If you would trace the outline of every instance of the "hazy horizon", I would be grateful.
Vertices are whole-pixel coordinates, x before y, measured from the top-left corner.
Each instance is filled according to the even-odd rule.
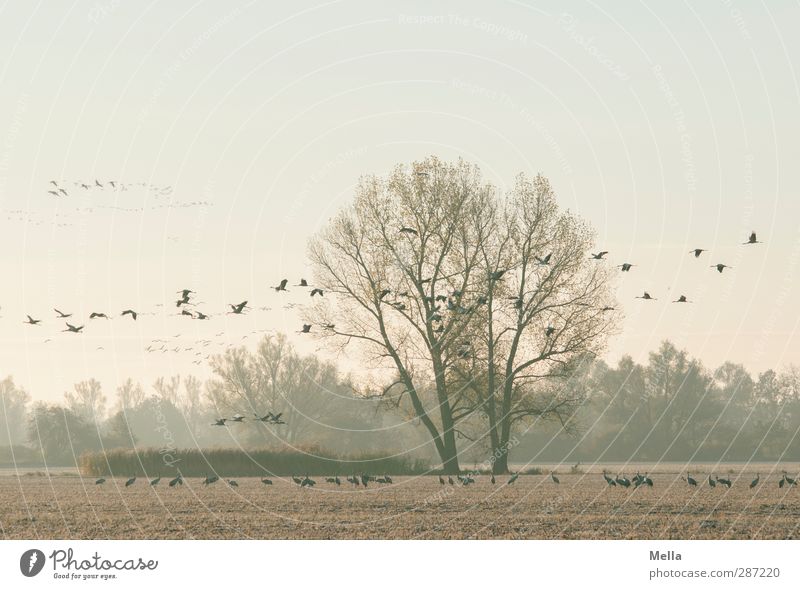
[[[625,353],[641,362],[667,338],[712,368],[730,359],[755,373],[800,362],[796,285],[800,247],[798,178],[789,172],[800,149],[800,92],[791,56],[800,55],[800,41],[788,32],[800,9],[787,1],[756,8],[727,1],[701,6],[642,3],[607,10],[589,3],[565,12],[557,2],[456,3],[379,5],[367,2],[305,3],[267,7],[251,2],[182,6],[89,1],[54,7],[5,5],[0,17],[0,217],[5,279],[0,295],[0,378],[10,375],[36,399],[56,401],[76,382],[97,377],[110,399],[117,385],[129,376],[148,388],[158,376],[210,373],[191,353],[147,353],[151,340],[164,338],[184,348],[212,338],[211,350],[252,342],[265,331],[284,331],[302,352],[313,352],[318,344],[297,334],[302,319],[284,304],[306,302],[308,292],[290,286],[311,275],[305,261],[307,239],[348,201],[361,174],[386,175],[394,166],[431,156],[475,162],[494,185],[508,189],[518,172],[550,178],[562,206],[576,211],[597,230],[597,250],[609,250],[608,264],[634,263],[632,271],[618,274],[617,298],[626,317],[603,359],[613,364]],[[176,290],[196,290],[197,308],[213,316],[209,322],[175,316]],[[72,314],[84,334],[63,333],[53,307]],[[227,304],[248,300],[253,309],[248,316],[226,316]],[[341,360],[341,372],[358,374],[362,358]],[[51,179],[68,190],[67,197],[48,194]],[[271,287],[288,277],[291,293],[277,294]],[[142,313],[136,322],[118,315],[128,307]],[[753,229],[764,244],[742,246]],[[109,189],[110,180],[136,185],[126,190]],[[72,184],[97,180],[105,187],[86,189]],[[106,312],[113,320],[87,319],[91,311]],[[708,266],[719,261],[733,267],[720,274]],[[41,326],[23,325],[26,313],[43,321]],[[698,247],[709,250],[697,260],[687,252]],[[659,301],[636,300],[645,289]],[[669,303],[684,293],[692,305]]]

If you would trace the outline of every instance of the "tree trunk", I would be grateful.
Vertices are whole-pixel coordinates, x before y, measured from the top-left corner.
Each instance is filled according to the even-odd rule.
[[[496,475],[507,474],[509,473],[508,464],[508,454],[507,450],[504,450],[499,453],[499,456],[495,455],[496,457],[492,465],[492,473]]]
[[[454,436],[451,429],[450,432],[445,432],[445,442],[443,450],[440,453],[444,473],[450,475],[455,475],[460,474],[460,468],[458,460],[458,455]]]

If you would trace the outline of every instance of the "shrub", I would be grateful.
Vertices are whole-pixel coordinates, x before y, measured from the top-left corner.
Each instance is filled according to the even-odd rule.
[[[168,475],[179,471],[185,476],[199,476],[212,473],[222,477],[348,474],[355,473],[402,475],[422,473],[428,471],[428,465],[421,461],[408,458],[371,454],[348,457],[333,456],[313,447],[302,451],[291,451],[260,449],[249,451],[238,449],[176,449],[167,454],[157,448],[120,448],[102,452],[91,452],[83,454],[80,459],[80,469],[82,474],[90,476],[147,476]]]

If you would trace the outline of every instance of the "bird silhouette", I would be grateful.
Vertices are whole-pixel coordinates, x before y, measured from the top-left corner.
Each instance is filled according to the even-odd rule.
[[[716,482],[714,479],[713,480],[710,474],[708,477],[708,484],[711,488],[715,488],[717,483]]]
[[[517,481],[518,477],[519,479],[519,474],[518,472],[513,474],[512,475],[509,480],[508,479],[507,485],[510,485]]]
[[[298,284],[294,286],[303,287],[308,287],[309,285],[305,278],[301,278],[299,284]]]
[[[136,320],[138,315],[134,310],[129,309],[125,310],[121,313],[121,316],[130,315],[133,320]]]
[[[495,271],[490,274],[490,280],[492,281],[496,281],[502,279],[502,278],[506,272],[506,270],[497,270],[499,271]]]
[[[273,485],[273,481],[271,479],[267,478],[261,478],[261,483],[265,485]]]
[[[647,291],[645,291],[642,296],[638,296],[635,298],[638,298],[646,300],[657,300],[657,299],[652,297]]]
[[[711,266],[709,267],[713,268],[717,268],[715,269],[720,273],[722,273],[724,269],[728,268],[732,268],[732,267],[722,263],[718,263]]]
[[[685,295],[680,295],[680,297],[676,300],[671,302],[676,303],[688,303],[690,302]]]
[[[560,480],[559,479],[555,474],[551,472],[551,477],[552,481],[556,484],[560,484]]]
[[[210,485],[218,481],[219,477],[215,475],[210,475],[210,476],[206,474],[202,484],[205,485]]]
[[[748,239],[748,241],[742,243],[745,245],[764,243],[757,240],[757,236],[755,231],[752,231]]]
[[[310,291],[310,296],[313,297],[316,295],[324,296],[324,291],[320,288],[315,288]]]
[[[155,478],[149,481],[149,485],[151,486],[155,486],[158,485],[161,480],[161,476],[160,475]]]
[[[72,316],[72,314],[70,313],[64,313],[61,311],[55,308],[54,309],[58,315],[58,318],[68,318]]]
[[[183,485],[183,481],[182,476],[179,472],[176,477],[169,481],[169,487],[174,487],[177,485]]]
[[[108,319],[107,315],[103,313],[93,312],[90,315],[90,319],[101,318],[103,318]]]
[[[233,314],[242,314],[243,310],[246,308],[247,304],[248,301],[244,301],[236,305],[230,304],[231,309]]]
[[[194,318],[194,314],[190,311],[186,309],[182,309],[180,315],[183,316],[188,316]]]
[[[707,250],[701,248],[692,249],[689,253],[694,255],[695,258],[699,258],[701,254]]]
[[[67,328],[67,329],[63,330],[61,330],[65,332],[80,333],[81,331],[84,327],[83,325],[79,326],[75,326],[67,322],[66,324]]]
[[[96,479],[95,484],[96,485],[101,485],[105,483],[106,481],[106,479],[101,477],[101,478]]]
[[[287,291],[286,286],[288,283],[288,279],[282,279],[278,286],[275,286],[274,288],[276,292]]]
[[[29,315],[27,315],[27,321],[24,323],[27,323],[31,325],[37,325],[41,323],[41,320],[35,319],[33,318]]]
[[[761,473],[757,474],[756,478],[752,480],[749,486],[750,490],[751,489],[757,486],[760,480],[760,474]]]
[[[545,255],[547,256],[542,257],[534,256],[535,259],[539,265],[548,265],[551,259],[552,253],[552,252]]]
[[[226,424],[227,418],[217,418],[215,422],[210,425],[214,426],[225,426]]]
[[[681,477],[688,483],[688,485],[696,487],[697,485],[697,481],[688,474],[686,478]]]
[[[591,259],[600,260],[602,260],[606,254],[607,255],[610,252],[606,251],[602,251],[600,252],[591,254]]]
[[[195,318],[201,320],[205,320],[209,318],[209,316],[201,312],[197,311],[196,314]]]
[[[126,481],[125,486],[126,487],[128,487],[134,484],[136,480],[136,476],[134,475]]]
[[[635,266],[634,264],[628,263],[624,263],[616,267],[621,269],[622,272],[629,272],[631,268]]]

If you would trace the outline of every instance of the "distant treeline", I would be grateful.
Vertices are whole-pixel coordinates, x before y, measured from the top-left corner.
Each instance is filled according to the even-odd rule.
[[[552,426],[531,428],[530,432],[519,436],[520,444],[512,450],[512,460],[519,462],[597,461],[604,462],[637,461],[645,462],[676,461],[800,461],[800,372],[793,366],[779,373],[769,369],[753,378],[742,365],[727,362],[713,371],[668,342],[664,342],[658,351],[651,353],[647,365],[640,365],[628,357],[623,357],[615,368],[600,361],[594,363],[583,384],[587,389],[587,402],[575,416],[579,432],[568,437]]]
[[[178,458],[185,475],[216,471],[224,476],[347,473],[354,469],[372,474],[414,472],[439,463],[429,437],[418,422],[354,391],[356,387],[331,365],[313,356],[299,356],[282,336],[264,338],[253,352],[238,347],[210,360],[215,376],[204,383],[192,377],[157,379],[148,395],[140,384],[128,379],[118,387],[116,404],[110,412],[98,381],[78,382],[60,404],[36,403],[8,377],[0,382],[0,466],[82,466],[89,475],[168,474],[168,464]],[[536,465],[547,462],[800,461],[800,371],[791,366],[780,372],[769,370],[754,377],[741,365],[728,363],[712,370],[666,341],[641,365],[624,356],[615,367],[596,360],[564,384],[585,394],[585,401],[570,419],[568,435],[560,423],[529,420],[518,425],[508,451],[510,462]],[[486,422],[477,412],[460,426],[458,443],[463,468],[486,466],[490,456]],[[267,425],[252,418],[270,411],[281,414],[287,425]],[[210,425],[215,419],[239,413],[248,419],[220,427]],[[309,457],[297,448],[314,448]]]
[[[421,461],[413,461],[404,456],[395,457],[367,454],[349,457],[338,457],[317,448],[309,448],[303,451],[219,449],[203,450],[196,449],[174,450],[169,453],[153,448],[139,449],[116,449],[105,452],[93,452],[82,455],[80,459],[81,474],[93,476],[174,476],[179,472],[184,476],[202,476],[206,474],[215,474],[221,477],[254,477],[320,475],[346,475],[362,473],[377,475],[389,474],[394,475],[425,473],[430,466]]]

